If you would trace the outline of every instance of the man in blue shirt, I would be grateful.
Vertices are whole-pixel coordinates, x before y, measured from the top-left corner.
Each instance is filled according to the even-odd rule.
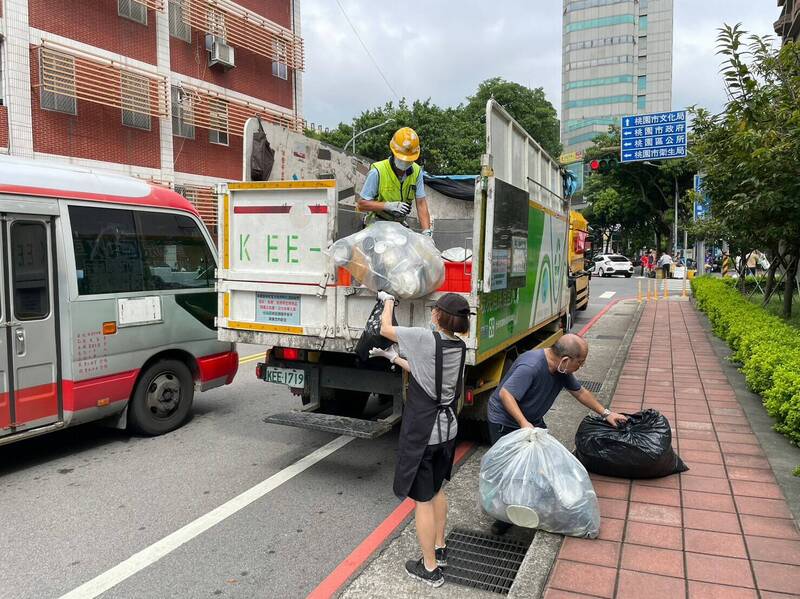
[[[520,428],[546,427],[544,416],[551,407],[561,390],[565,388],[581,403],[604,418],[613,426],[626,421],[626,417],[604,408],[591,392],[582,387],[574,374],[584,363],[588,354],[588,343],[579,335],[568,334],[561,337],[552,347],[525,352],[517,358],[490,398],[488,408],[488,423],[492,445],[505,435]],[[504,534],[511,525],[498,520],[492,527],[493,534]]]

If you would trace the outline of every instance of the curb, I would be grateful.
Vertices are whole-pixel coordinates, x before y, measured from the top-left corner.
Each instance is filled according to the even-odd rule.
[[[507,596],[510,599],[538,599],[543,595],[546,584],[564,538],[564,536],[543,531],[537,531],[514,580]],[[614,393],[632,342],[646,304],[639,303],[626,332],[619,346],[599,392],[595,394],[604,406],[608,405]],[[631,298],[622,298],[609,305],[581,330],[580,335],[585,334],[592,325],[615,304]]]

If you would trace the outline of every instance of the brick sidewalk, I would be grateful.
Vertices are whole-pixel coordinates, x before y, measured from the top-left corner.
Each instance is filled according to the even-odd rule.
[[[673,445],[691,470],[661,479],[632,481],[593,475],[603,520],[598,540],[565,538],[548,583],[545,599],[586,597],[659,599],[700,598],[730,599],[749,598],[787,598],[800,596],[800,535],[767,460],[742,410],[694,309],[688,302],[663,301],[648,304],[639,324],[610,408],[627,413],[650,407],[660,410],[673,424]]]

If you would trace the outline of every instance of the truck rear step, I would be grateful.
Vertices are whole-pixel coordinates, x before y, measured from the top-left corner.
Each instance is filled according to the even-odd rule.
[[[368,439],[374,439],[390,431],[399,419],[399,415],[376,421],[311,412],[297,411],[290,411],[271,415],[264,418],[264,422],[314,430],[336,434]]]

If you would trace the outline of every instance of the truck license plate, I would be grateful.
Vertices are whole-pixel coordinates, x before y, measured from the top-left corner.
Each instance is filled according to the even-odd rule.
[[[304,387],[305,381],[305,373],[303,370],[295,369],[286,369],[274,367],[267,367],[265,375],[265,381],[268,382],[286,385],[292,387]]]

